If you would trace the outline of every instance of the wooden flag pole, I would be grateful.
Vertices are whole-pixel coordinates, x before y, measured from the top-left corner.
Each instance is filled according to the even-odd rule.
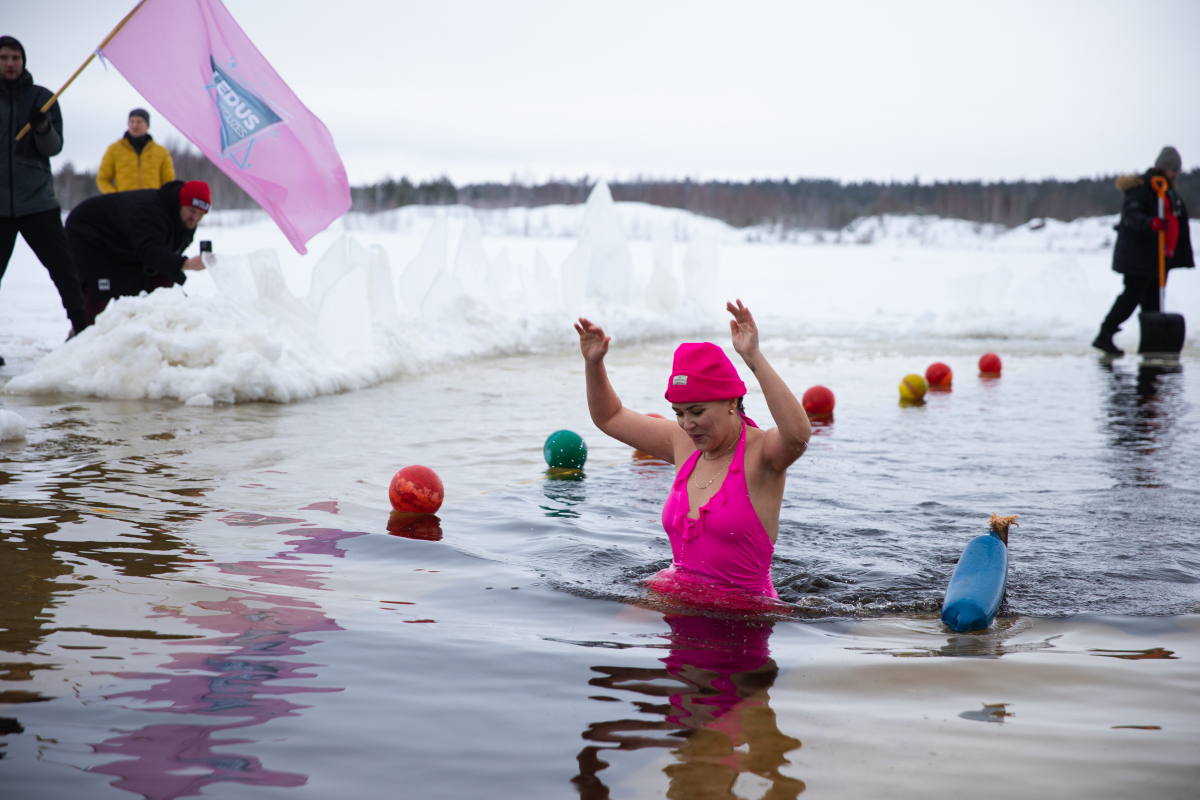
[[[41,110],[44,114],[52,107],[59,97],[81,73],[84,69],[97,56],[94,51],[57,92],[42,106]],[[140,0],[136,6],[126,15],[102,42],[96,50],[102,50],[115,36],[147,0]],[[21,140],[29,131],[31,127],[28,121],[16,137],[16,141]]]

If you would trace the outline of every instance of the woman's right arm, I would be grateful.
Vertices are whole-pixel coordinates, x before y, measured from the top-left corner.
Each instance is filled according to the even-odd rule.
[[[589,410],[594,424],[604,433],[624,443],[669,463],[675,463],[675,435],[682,432],[676,423],[647,416],[624,407],[609,381],[603,360],[607,352],[610,339],[601,328],[581,317],[575,326],[580,338],[581,351],[585,360],[585,370]]]

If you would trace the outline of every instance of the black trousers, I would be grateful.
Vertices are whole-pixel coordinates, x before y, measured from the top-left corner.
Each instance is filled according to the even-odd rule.
[[[1142,312],[1156,312],[1160,310],[1159,296],[1158,275],[1154,274],[1124,274],[1125,289],[1116,299],[1109,313],[1102,324],[1101,331],[1112,335],[1131,315],[1140,304]]]
[[[64,308],[76,331],[81,331],[87,324],[84,312],[84,304],[79,277],[64,230],[59,208],[16,217],[0,217],[0,280],[4,275],[14,248],[17,234],[21,234],[31,249],[48,271],[58,291]]]

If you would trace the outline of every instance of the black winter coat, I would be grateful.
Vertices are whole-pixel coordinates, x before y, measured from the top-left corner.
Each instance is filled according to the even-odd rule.
[[[1126,192],[1119,222],[1114,228],[1118,233],[1113,255],[1113,271],[1125,274],[1158,274],[1158,233],[1152,230],[1151,223],[1157,215],[1157,196],[1151,185],[1151,177],[1164,174],[1155,168],[1140,176],[1123,176],[1117,180],[1117,186]],[[1179,223],[1179,235],[1174,255],[1166,259],[1166,269],[1194,267],[1187,210],[1182,198],[1174,189],[1168,189],[1166,199],[1172,206]]]
[[[49,158],[60,153],[63,145],[61,110],[57,102],[46,112],[50,127],[44,135],[29,131],[19,142],[15,138],[28,121],[30,113],[35,104],[40,107],[53,95],[50,90],[34,84],[31,74],[27,70],[15,81],[0,80],[0,216],[22,216],[59,208],[55,195]]]
[[[147,276],[157,276],[177,284],[185,284],[186,276],[181,268],[187,259],[181,254],[193,242],[194,230],[186,228],[181,221],[179,196],[183,181],[173,181],[160,188],[111,193],[92,197],[79,204],[68,216],[64,226],[89,297],[136,295],[146,287]],[[108,280],[107,288],[101,288],[100,280]]]

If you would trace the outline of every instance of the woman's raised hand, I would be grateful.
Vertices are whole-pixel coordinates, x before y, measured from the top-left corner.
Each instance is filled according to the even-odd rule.
[[[732,303],[727,303],[727,310],[735,317],[730,322],[733,346],[736,352],[745,359],[759,350],[759,344],[757,327],[749,310],[738,298],[736,306]]]
[[[607,353],[610,337],[605,336],[602,328],[581,317],[574,326],[579,334],[581,351],[585,360],[590,362],[597,363],[601,362]]]

